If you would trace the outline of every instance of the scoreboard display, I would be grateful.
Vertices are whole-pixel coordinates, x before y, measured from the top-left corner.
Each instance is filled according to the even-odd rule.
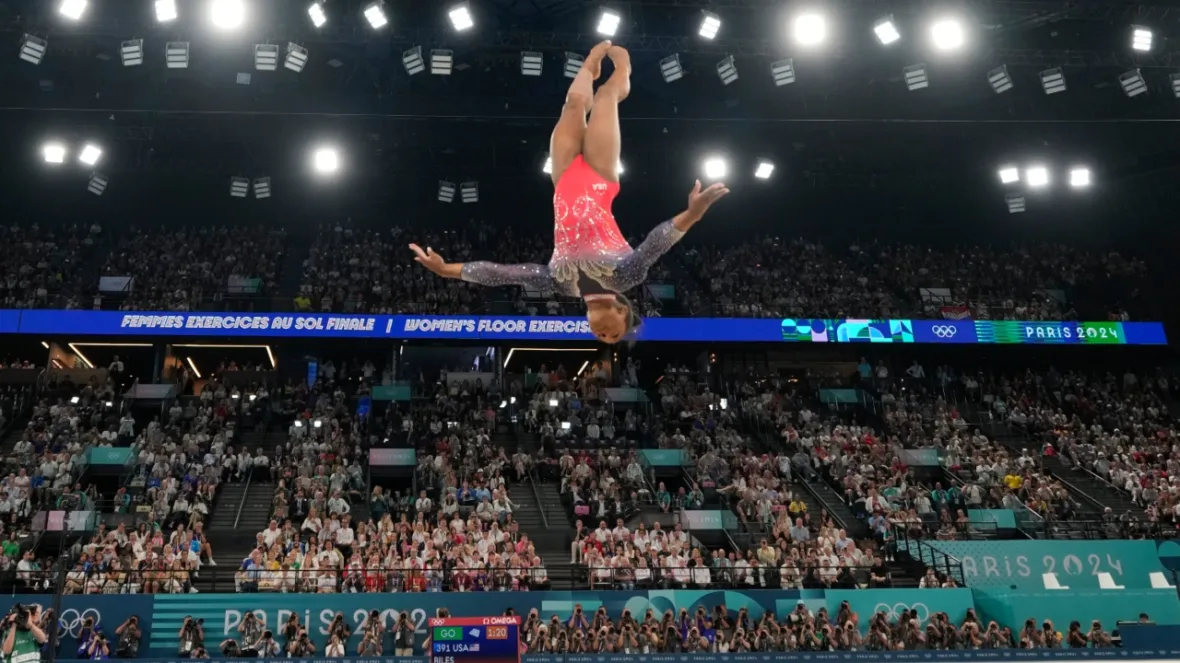
[[[430,663],[520,663],[520,648],[519,639],[520,617],[477,617],[473,618],[431,618],[429,622],[431,642]]]

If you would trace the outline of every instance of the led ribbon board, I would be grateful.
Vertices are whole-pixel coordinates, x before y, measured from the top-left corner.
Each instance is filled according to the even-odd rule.
[[[182,313],[67,310],[0,310],[0,332],[48,336],[92,337],[97,336],[259,338],[369,338],[483,341],[595,341],[585,317],[559,317],[364,315],[293,313]],[[1163,324],[1157,322],[1061,321],[845,319],[650,318],[642,325],[638,340],[645,342],[847,343],[948,344],[1144,345],[1167,345]]]

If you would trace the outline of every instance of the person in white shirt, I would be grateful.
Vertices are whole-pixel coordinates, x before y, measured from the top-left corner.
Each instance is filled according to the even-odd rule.
[[[351,508],[347,501],[343,499],[340,493],[337,491],[327,503],[329,514],[334,516],[343,515],[350,513]]]
[[[426,490],[422,490],[415,502],[415,511],[423,513],[428,513],[433,510],[434,502],[427,495]]]
[[[278,524],[276,520],[271,520],[267,528],[262,532],[263,540],[268,548],[272,546],[280,537],[282,535],[282,531],[278,528]]]

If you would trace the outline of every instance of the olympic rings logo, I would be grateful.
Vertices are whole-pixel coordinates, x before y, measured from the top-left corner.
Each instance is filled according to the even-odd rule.
[[[911,606],[901,603],[896,604],[892,606],[884,603],[878,603],[874,609],[874,613],[885,613],[887,617],[890,621],[894,621],[900,617],[902,613],[912,610],[917,612],[919,623],[924,623],[930,618],[930,612],[928,607],[924,604],[918,603]]]
[[[101,614],[97,609],[91,608],[86,609],[81,612],[75,609],[72,608],[62,611],[59,621],[61,628],[72,636],[76,638],[80,635],[85,621],[88,618],[92,619],[92,625],[98,625],[101,620]]]
[[[951,338],[955,336],[957,332],[957,326],[951,325],[934,325],[931,329],[933,334],[939,338]]]

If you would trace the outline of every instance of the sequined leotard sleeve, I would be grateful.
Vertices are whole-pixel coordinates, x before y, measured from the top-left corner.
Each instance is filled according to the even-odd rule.
[[[465,262],[461,270],[461,280],[485,286],[495,287],[507,285],[518,285],[539,290],[554,289],[555,282],[550,273],[549,268],[543,265],[532,263],[511,264],[507,265],[483,261]]]
[[[641,284],[645,279],[649,268],[681,239],[686,233],[675,228],[672,221],[668,220],[662,223],[652,230],[641,244],[633,251],[621,258],[615,273],[617,291],[621,292]]]

